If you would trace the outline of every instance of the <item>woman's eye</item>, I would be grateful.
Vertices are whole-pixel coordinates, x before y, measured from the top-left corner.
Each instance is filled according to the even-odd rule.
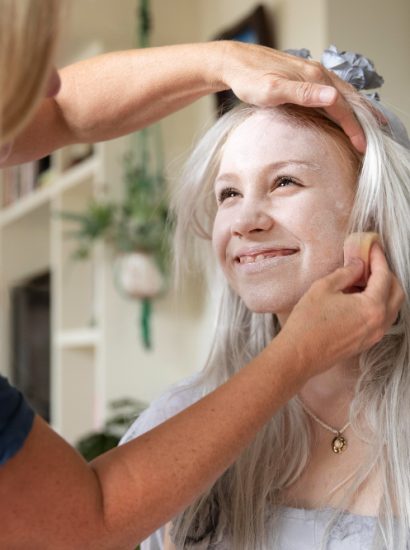
[[[287,187],[291,185],[298,185],[298,184],[292,177],[286,176],[280,176],[275,182],[275,188],[282,187]]]
[[[236,189],[229,187],[231,188],[226,188],[222,189],[220,193],[218,195],[218,203],[220,204],[226,200],[226,199],[234,197],[239,195],[239,193]]]

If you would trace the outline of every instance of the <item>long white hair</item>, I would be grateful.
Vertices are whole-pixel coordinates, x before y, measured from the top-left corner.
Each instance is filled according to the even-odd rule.
[[[404,550],[410,531],[410,418],[406,415],[410,404],[410,315],[408,298],[410,289],[410,152],[392,139],[387,131],[381,128],[368,104],[356,94],[350,97],[349,101],[364,129],[367,141],[366,152],[362,159],[355,151],[342,131],[318,110],[287,105],[273,108],[293,126],[309,126],[327,139],[335,140],[346,160],[358,174],[355,201],[347,231],[378,231],[391,267],[401,282],[407,298],[400,312],[399,319],[380,342],[360,357],[360,374],[350,412],[352,425],[356,435],[367,442],[370,450],[366,461],[345,487],[344,495],[331,517],[322,543],[325,548],[327,536],[362,484],[376,468],[382,474],[383,494],[373,549]],[[211,488],[175,519],[173,529],[178,548],[195,548],[197,544],[212,543],[227,534],[234,550],[253,550],[278,547],[277,534],[281,511],[281,492],[297,480],[309,462],[311,443],[310,427],[306,415],[296,399],[292,399],[274,416],[237,460]],[[207,269],[210,263],[210,239],[216,208],[213,186],[224,144],[234,128],[259,109],[255,107],[240,106],[224,116],[212,127],[195,148],[186,166],[179,191],[174,200],[177,222],[175,241],[176,272],[183,272],[185,260],[195,254],[201,270]],[[224,281],[216,329],[210,354],[198,383],[205,394],[224,382],[260,352],[280,330],[276,315],[252,313]]]

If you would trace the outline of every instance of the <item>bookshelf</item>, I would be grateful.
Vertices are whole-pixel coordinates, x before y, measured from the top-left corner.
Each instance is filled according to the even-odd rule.
[[[13,291],[36,276],[48,273],[50,277],[51,330],[50,339],[50,418],[52,426],[71,443],[75,443],[83,434],[101,427],[105,419],[108,403],[107,390],[108,367],[106,346],[112,344],[107,333],[107,301],[111,293],[112,279],[110,254],[103,245],[96,246],[91,258],[80,261],[73,260],[72,254],[77,242],[68,235],[68,230],[73,228],[58,213],[65,211],[82,211],[90,199],[117,193],[121,186],[121,159],[126,150],[127,142],[125,138],[92,146],[85,146],[74,151],[68,148],[55,152],[44,164],[34,163],[1,171],[0,258],[2,316],[0,325],[1,357],[2,371],[13,380]]]

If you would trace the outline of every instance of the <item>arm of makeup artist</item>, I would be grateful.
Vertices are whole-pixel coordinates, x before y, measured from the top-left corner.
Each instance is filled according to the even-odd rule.
[[[273,105],[289,102],[307,106],[323,107],[334,120],[339,123],[357,149],[364,151],[365,141],[362,129],[343,97],[343,92],[352,91],[351,86],[326,69],[320,64],[265,47],[234,42],[222,41],[196,44],[178,45],[110,53],[74,64],[61,70],[61,89],[56,97],[44,100],[33,120],[16,141],[10,156],[3,165],[20,163],[41,157],[60,147],[73,143],[94,142],[108,140],[144,127],[208,94],[231,88],[239,98],[245,102],[262,106]]]
[[[22,449],[0,469],[0,515],[2,522],[0,533],[0,547],[9,549],[70,550],[74,549],[116,550],[131,549],[157,527],[165,523],[177,514],[221,475],[270,417],[303,386],[310,377],[330,367],[334,362],[352,356],[369,347],[379,340],[396,317],[403,298],[403,293],[395,277],[389,270],[383,253],[376,243],[371,252],[371,275],[364,293],[350,294],[341,292],[353,285],[362,276],[363,264],[358,260],[315,283],[297,305],[280,333],[265,350],[225,384],[192,406],[146,434],[105,454],[88,464],[38,417]]]

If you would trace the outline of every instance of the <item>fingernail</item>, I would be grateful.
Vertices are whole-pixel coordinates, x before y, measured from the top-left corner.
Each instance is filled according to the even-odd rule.
[[[336,95],[336,90],[333,88],[327,87],[325,87],[320,90],[319,95],[319,100],[323,103],[331,103],[334,99]]]

